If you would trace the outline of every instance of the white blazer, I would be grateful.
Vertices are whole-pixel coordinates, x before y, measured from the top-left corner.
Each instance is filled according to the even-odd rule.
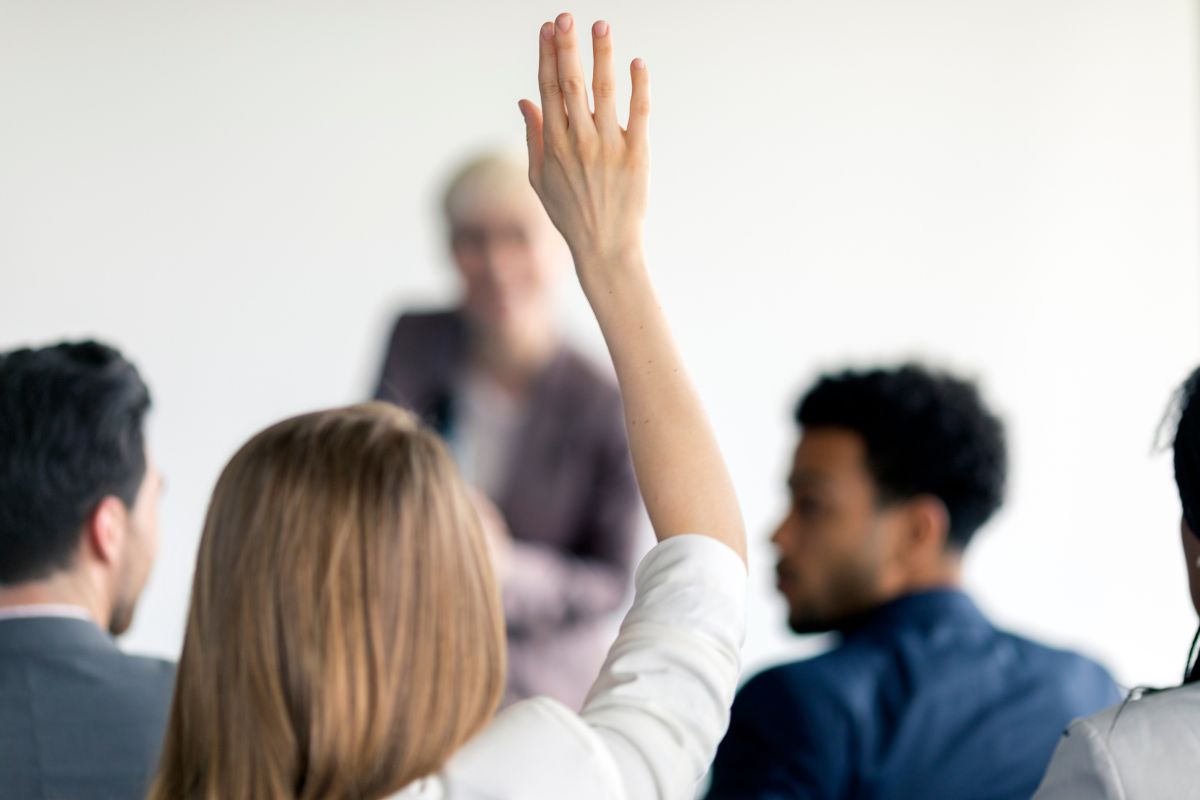
[[[1191,685],[1142,696],[1072,724],[1060,742],[1035,800],[1191,800],[1200,797],[1200,685]]]
[[[483,732],[456,753],[441,774],[415,782],[393,797],[398,800],[683,800],[694,797],[727,727],[730,708],[740,673],[740,649],[744,637],[746,573],[742,560],[728,547],[709,537],[690,535],[670,538],[649,551],[635,575],[635,599],[582,710],[578,714],[548,697],[519,702],[501,712]]]

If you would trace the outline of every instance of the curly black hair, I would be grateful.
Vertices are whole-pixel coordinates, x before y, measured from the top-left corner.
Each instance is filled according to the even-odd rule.
[[[933,495],[942,501],[950,516],[949,546],[964,549],[974,535],[1002,504],[1007,476],[1007,451],[1003,423],[984,404],[975,385],[946,373],[910,363],[894,368],[824,374],[797,405],[795,419],[805,429],[837,427],[859,434],[865,442],[869,467],[884,502],[894,502],[922,495]]]
[[[0,585],[39,579],[71,565],[83,524],[104,497],[115,496],[132,507],[146,471],[143,422],[150,405],[150,394],[134,366],[114,349],[91,340],[33,349],[20,349],[0,354]]]
[[[1174,472],[1184,520],[1193,534],[1200,535],[1200,453],[1200,368],[1196,368],[1184,382],[1177,393],[1173,409],[1177,419],[1173,443]],[[1200,630],[1197,630],[1190,649],[1184,684],[1200,684],[1200,660],[1197,655],[1200,644]]]
[[[1179,416],[1173,444],[1175,478],[1180,497],[1184,518],[1192,532],[1200,535],[1200,451],[1200,383],[1200,369],[1196,369],[1184,383],[1179,392],[1177,403]]]

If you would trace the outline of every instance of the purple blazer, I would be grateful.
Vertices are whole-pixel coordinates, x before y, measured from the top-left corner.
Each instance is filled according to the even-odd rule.
[[[631,581],[633,552],[639,524],[641,503],[630,460],[619,391],[614,381],[569,348],[562,347],[536,381],[528,401],[527,415],[512,454],[506,488],[493,500],[505,518],[515,541],[511,577],[503,591],[509,635],[510,699],[545,694],[578,708],[600,669],[612,632],[606,618],[622,604]],[[409,408],[444,435],[453,426],[456,383],[465,360],[466,324],[459,312],[405,313],[395,322],[375,397]]]

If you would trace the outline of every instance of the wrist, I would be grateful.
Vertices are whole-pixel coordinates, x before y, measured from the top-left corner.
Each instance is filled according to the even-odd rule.
[[[607,292],[618,286],[625,285],[632,281],[640,281],[647,276],[645,255],[641,242],[608,249],[573,250],[572,255],[576,271],[582,287],[589,296],[597,292]]]

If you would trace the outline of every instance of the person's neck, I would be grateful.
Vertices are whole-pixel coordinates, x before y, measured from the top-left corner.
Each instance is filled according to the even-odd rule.
[[[962,588],[962,572],[961,565],[956,563],[952,565],[946,565],[917,574],[911,578],[903,594],[908,595],[940,590],[956,590]]]
[[[47,578],[18,584],[0,586],[0,609],[24,606],[53,605],[65,605],[79,607],[101,628],[108,629],[112,612],[104,593],[96,584],[77,572],[59,572]]]
[[[559,345],[557,336],[552,326],[544,323],[527,324],[495,331],[476,330],[472,337],[469,356],[472,368],[478,370],[507,390],[517,395],[523,394],[551,360]]]
[[[878,615],[902,600],[913,596],[942,591],[962,591],[961,561],[944,562],[908,576],[903,582],[880,594],[875,602],[860,610],[846,615],[828,626],[828,630],[835,631],[845,635],[867,627]]]

